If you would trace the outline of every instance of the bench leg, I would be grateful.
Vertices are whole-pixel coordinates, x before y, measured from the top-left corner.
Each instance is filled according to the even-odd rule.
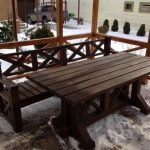
[[[140,92],[142,81],[143,80],[139,80],[135,81],[132,85],[131,100],[131,104],[136,107],[140,109],[142,113],[143,112],[145,114],[149,114],[150,112],[150,108],[141,95]]]
[[[0,96],[0,112],[4,113],[2,112],[4,112],[5,105],[2,98]]]
[[[9,115],[13,128],[15,132],[21,132],[23,129],[22,121],[21,110],[19,107],[10,107],[10,113],[9,111],[10,114]]]
[[[2,112],[3,113],[5,105],[3,101],[2,97],[0,97],[0,112]],[[3,84],[1,82],[0,85],[0,91],[4,90]]]

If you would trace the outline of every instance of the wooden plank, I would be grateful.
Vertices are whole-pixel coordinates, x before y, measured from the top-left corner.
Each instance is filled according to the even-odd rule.
[[[34,96],[33,92],[32,94],[30,90],[26,89],[20,84],[19,85],[19,92],[21,92],[24,96],[29,97],[30,97]]]
[[[134,45],[140,46],[144,48],[147,48],[148,47],[148,43],[147,42],[139,41],[134,40],[120,37],[112,36],[110,36],[112,41],[116,41],[124,43],[126,43]],[[98,38],[105,38],[105,36],[108,36],[103,34],[97,33],[96,36]]]
[[[29,85],[25,82],[23,82],[18,85],[20,85],[24,88],[30,91],[33,95],[37,95],[41,93],[35,89],[30,85]]]
[[[99,0],[93,0],[93,6],[92,17],[92,21],[91,34],[94,35],[96,34],[97,30],[98,14],[99,4]]]
[[[46,38],[38,39],[23,41],[19,41],[15,42],[17,41],[14,42],[0,43],[0,49],[3,49],[8,48],[6,49],[10,48],[10,51],[12,51],[11,48],[23,46],[34,45],[41,44],[50,43],[51,42],[56,43],[58,40],[58,38],[54,37],[52,38]]]
[[[64,68],[67,67],[67,66],[59,68],[56,68],[57,71],[56,72],[52,72],[56,69],[52,70],[48,70],[43,72],[40,72],[40,76],[38,77],[36,77],[36,81],[41,82],[39,81],[43,81],[45,80],[54,78],[64,75],[71,74],[69,73],[74,73],[78,71],[87,70],[90,68],[94,67],[98,67],[98,66],[106,64],[104,65],[106,65],[111,62],[112,63],[114,61],[118,61],[122,59],[125,59],[129,57],[132,57],[132,55],[127,55],[129,56],[123,55],[122,56],[113,58],[104,59],[100,58],[97,60],[100,60],[96,62],[83,65],[78,62],[78,65],[80,66],[75,67],[72,65],[71,69],[70,67],[66,69]],[[31,74],[32,78],[34,77]],[[135,56],[138,57],[140,56]]]
[[[61,0],[56,0],[57,14],[57,38],[59,38],[59,43],[61,39],[62,39],[63,35],[63,1]]]
[[[75,105],[79,103],[81,103],[81,101],[87,101],[99,96],[101,94],[108,89],[115,88],[117,88],[121,86],[121,85],[128,84],[138,79],[139,78],[143,77],[149,74],[150,72],[150,65],[146,67],[145,67],[129,73],[112,79],[105,82],[91,87],[71,94],[64,97],[66,101],[67,100],[69,101],[74,105]]]
[[[118,65],[110,64],[106,66],[103,67],[105,68],[101,68],[99,67],[95,72],[93,69],[88,71],[81,75],[80,73],[79,76],[74,76],[76,77],[65,79],[67,78],[63,79],[59,78],[55,78],[55,80],[50,80],[53,82],[46,81],[48,82],[42,82],[41,84],[45,85],[43,86],[49,86],[47,87],[53,91],[66,87],[70,86],[74,84],[75,84],[95,78],[99,76],[113,72],[119,70],[123,68],[128,67],[132,65],[138,64],[145,61],[145,59],[135,59],[134,57],[130,57],[133,59],[128,59],[124,61],[120,61],[119,60]],[[133,60],[134,60],[134,62],[130,62]],[[64,75],[63,77],[65,77]]]
[[[146,56],[150,57],[150,30],[149,32],[148,45],[146,52]]]
[[[38,91],[42,93],[47,91],[45,90],[47,89],[45,89],[37,84],[31,81],[27,81],[26,83],[31,86]]]
[[[103,61],[107,59],[113,59],[115,57],[119,57],[123,58],[128,56],[127,55],[131,56],[135,54],[123,53],[119,53],[115,55],[112,55],[105,57],[98,58],[90,60],[82,61],[70,64],[66,66],[60,67],[59,68],[47,69],[43,71],[39,71],[30,75],[27,76],[27,78],[33,78],[38,77],[42,75],[51,74],[57,72],[61,72],[65,70],[74,68],[79,67],[83,65],[83,66],[89,64],[95,63],[99,61]]]
[[[96,71],[101,70],[107,67],[112,66],[113,63],[114,66],[120,64],[118,63],[128,62],[125,60],[129,60],[127,58],[129,57],[126,57],[126,59],[119,59],[121,60],[117,59],[117,60],[115,59],[111,61],[111,59],[110,59],[106,61],[100,61],[94,64],[90,64],[85,66],[83,66],[76,68],[67,70],[60,72],[56,72],[58,73],[42,76],[41,76],[35,79],[37,83],[38,82],[42,82],[42,84],[46,85],[56,83],[56,81],[58,82],[71,78],[75,78],[79,76],[81,76],[85,74],[87,74],[91,72],[95,72]],[[135,56],[136,59],[138,59],[138,56]],[[133,55],[132,59],[134,57]],[[131,58],[130,56],[129,58]]]
[[[19,90],[19,100],[23,100],[27,98],[28,97],[24,96]]]
[[[56,95],[60,95],[58,96],[62,97],[71,93],[76,92],[89,87],[94,86],[103,82],[104,83],[109,80],[116,78],[120,76],[122,76],[131,72],[133,72],[142,68],[146,66],[150,66],[150,59],[149,61],[140,63],[141,64],[131,65],[128,67],[127,68],[128,64],[125,69],[125,67],[123,67],[123,68],[119,70],[119,67],[117,71],[117,69],[112,72],[100,76],[83,82],[67,87],[56,91]],[[110,70],[112,69],[111,67]],[[130,81],[130,78],[129,79]]]

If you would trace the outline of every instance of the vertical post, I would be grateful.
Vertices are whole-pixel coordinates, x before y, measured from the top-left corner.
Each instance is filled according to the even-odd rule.
[[[107,37],[106,35],[104,45],[104,56],[110,55],[111,41],[111,37]]]
[[[15,41],[18,41],[17,33],[17,29],[16,18],[16,8],[15,10],[16,6],[15,0],[12,0],[12,4],[13,18],[13,29]],[[17,46],[16,48],[16,52],[18,53],[19,52],[19,48]],[[17,56],[17,61],[19,58],[19,56]],[[19,71],[19,66],[18,69]]]
[[[147,45],[146,56],[150,57],[150,30],[149,32],[148,42]],[[148,78],[147,80],[145,77],[144,84],[147,84],[148,80]]]
[[[37,26],[39,26],[39,11],[38,13],[39,0],[34,1],[36,2],[36,14]]]
[[[50,10],[51,21],[53,21],[53,4],[52,0],[51,0],[50,5],[51,5]]]
[[[27,21],[27,7],[26,0],[24,0],[24,16],[26,23]]]
[[[15,5],[15,0],[12,0],[12,4],[13,16],[13,29],[14,33],[15,41],[18,41],[17,33],[17,29],[16,18],[16,8],[15,10],[16,3]],[[17,49],[16,48],[16,50],[17,50]]]
[[[56,0],[57,14],[57,33],[58,43],[56,44],[61,45],[63,44],[63,0]],[[59,58],[62,62],[63,60],[63,55],[64,57],[63,50],[64,49],[60,50],[57,54],[58,60]]]
[[[148,42],[147,45],[146,56],[150,57],[150,30],[149,32]]]
[[[59,40],[59,44],[62,44],[63,32],[63,4],[62,6],[63,1],[61,0],[56,0],[57,12],[57,37]]]
[[[97,28],[98,16],[99,2],[99,0],[93,0],[93,5],[92,18],[92,25],[91,32],[92,36],[95,36],[96,31],[97,33]]]
[[[67,10],[67,1],[65,0],[65,13]],[[66,15],[65,14],[65,24],[67,20]]]
[[[78,24],[79,26],[80,16],[80,0],[78,0]]]

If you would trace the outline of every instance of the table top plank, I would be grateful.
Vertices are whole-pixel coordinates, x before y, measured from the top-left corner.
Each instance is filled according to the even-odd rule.
[[[120,59],[116,61],[112,61],[110,60],[109,62],[105,63],[106,62],[101,62],[101,61],[97,63],[97,65],[95,64],[94,66],[88,65],[83,68],[80,69],[80,66],[79,68],[76,68],[75,71],[71,71],[73,70],[74,70],[74,69],[70,69],[68,73],[68,71],[63,73],[62,72],[60,73],[56,73],[56,76],[51,77],[53,76],[51,75],[45,75],[47,76],[43,75],[43,76],[39,78],[39,77],[35,79],[36,81],[36,82],[40,83],[40,82],[45,86],[54,84],[58,82],[64,81],[70,79],[80,77],[87,74],[94,72],[96,72],[100,70],[114,66],[119,65],[123,63],[128,63],[126,62],[131,61],[136,59],[140,59],[142,58],[138,56],[134,56],[133,54],[133,56],[126,58]],[[77,72],[77,69],[79,70]]]
[[[87,101],[97,97],[101,94],[106,90],[113,88],[115,88],[119,87],[124,84],[127,83],[125,84],[131,83],[131,81],[135,81],[136,79],[140,77],[144,77],[150,73],[150,66],[143,68],[127,74],[112,79],[97,85],[90,87],[89,88],[78,91],[66,96],[62,99],[67,100],[70,102],[74,105],[75,105],[81,102],[82,101]],[[130,77],[130,80],[129,79]]]
[[[119,56],[119,59],[127,57],[130,57],[134,55],[135,54],[131,54],[127,55],[127,53],[118,53],[114,55],[110,55],[107,57],[102,57],[94,59],[81,61],[79,62],[73,63],[62,67],[52,68],[54,69],[50,68],[45,68],[47,69],[40,71],[35,72],[37,73],[33,73],[29,75],[28,74],[28,78],[41,78],[43,76],[51,74],[51,78],[53,73],[55,77],[57,72],[58,74],[58,72],[61,73],[64,71],[71,70],[77,68],[77,69],[81,67],[85,68],[83,67],[90,65],[92,65],[90,66],[97,64],[97,61],[98,63],[100,58],[101,62],[105,61],[108,62],[106,61],[110,62],[111,60],[115,61],[116,59],[117,61]]]
[[[56,90],[58,90],[66,87],[70,87],[72,85],[86,81],[103,75],[106,75],[112,72],[117,71],[121,69],[123,69],[134,65],[139,64],[143,62],[147,62],[146,61],[144,58],[138,59],[136,59],[132,57],[132,59],[126,59],[126,61],[120,61],[119,60],[118,65],[114,66],[113,64],[110,64],[110,66],[105,66],[105,68],[101,69],[98,68],[97,71],[93,72],[95,71],[88,72],[88,75],[87,73],[77,76],[73,77],[75,78],[70,78],[66,79],[66,77],[63,81],[63,77],[59,78],[54,78],[56,79],[51,81],[53,82],[43,82],[41,83],[45,86],[49,86],[47,87],[49,88],[54,92]],[[122,63],[123,62],[125,63]]]
[[[115,69],[114,71],[100,76],[92,79],[90,79],[86,81],[72,85],[68,87],[60,89],[55,91],[56,95],[62,96],[62,97],[66,95],[70,94],[74,92],[79,91],[86,88],[93,86],[95,86],[100,83],[105,82],[111,79],[118,78],[116,77],[122,76],[131,72],[133,72],[137,70],[142,69],[144,67],[149,66],[150,68],[150,61],[145,61],[147,62],[143,62],[135,65],[126,66],[126,68],[124,67],[119,69],[119,66],[116,71]],[[130,81],[130,78],[129,79]]]
[[[106,90],[113,88],[113,87],[117,87],[127,82],[130,82],[135,79],[146,75],[150,73],[150,58],[148,57],[137,56],[137,55],[129,53],[118,53],[120,54],[115,54],[103,57],[97,58],[96,60],[84,61],[71,64],[61,67],[53,69],[48,69],[44,71],[36,72],[28,76],[29,79],[52,92],[56,95],[75,104],[82,100],[84,101],[89,100],[92,98],[94,98]]]

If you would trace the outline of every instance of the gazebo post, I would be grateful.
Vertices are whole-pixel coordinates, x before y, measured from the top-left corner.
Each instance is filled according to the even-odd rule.
[[[146,56],[150,57],[150,31],[149,29],[149,34],[147,46],[146,52]],[[144,84],[147,84],[148,82],[149,79],[150,81],[150,77],[149,75],[146,79],[145,77]]]
[[[24,0],[24,13],[25,21],[27,22],[27,6],[26,0]],[[27,23],[27,27],[28,27],[28,23]]]
[[[77,20],[78,24],[79,25],[80,13],[80,0],[78,0],[78,22]]]
[[[57,14],[57,36],[58,42],[57,43],[58,45],[62,45],[63,43],[63,0],[56,0]],[[57,53],[58,60],[59,59],[61,60],[65,58],[62,57],[66,54],[63,53],[66,51],[63,50]]]
[[[17,33],[17,29],[16,18],[16,8],[15,10],[16,5],[15,0],[12,0],[12,4],[13,18],[13,30],[15,41],[18,41]],[[16,51],[18,54],[19,50],[18,47],[16,47]]]
[[[39,0],[35,0],[36,10],[36,14],[37,26],[39,26],[39,13],[38,12]]]
[[[97,28],[98,16],[99,4],[99,0],[93,0],[93,5],[92,18],[92,22],[91,33],[92,37],[95,37],[96,31],[97,33]]]
[[[57,14],[57,37],[60,45],[61,44],[64,42],[62,41],[63,35],[63,0],[56,0]]]
[[[146,52],[146,56],[150,57],[150,29],[149,31],[148,44]]]
[[[92,16],[92,20],[91,33],[91,40],[94,40],[96,36],[97,28],[98,16],[99,4],[99,0],[93,0],[93,5]],[[91,45],[90,49],[91,53],[93,51],[93,47]]]

